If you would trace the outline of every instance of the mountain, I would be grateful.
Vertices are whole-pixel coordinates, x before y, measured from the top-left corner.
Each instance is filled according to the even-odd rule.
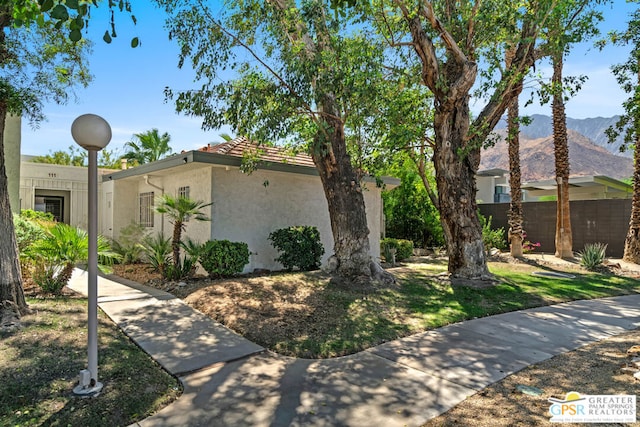
[[[606,149],[595,144],[588,138],[574,130],[569,130],[568,135],[570,166],[570,176],[605,175],[613,178],[622,179],[631,177],[633,173],[633,159],[612,154]],[[552,136],[537,138],[531,138],[521,132],[520,139],[521,172],[523,182],[555,178],[555,162]],[[499,130],[494,133],[499,137],[495,145],[483,150],[481,157],[480,171],[494,168],[509,169],[507,145],[504,139],[506,134],[506,130]]]
[[[566,118],[567,128],[575,131],[583,135],[592,140],[595,144],[604,148],[611,153],[615,155],[631,158],[633,157],[633,150],[620,151],[623,144],[623,136],[619,136],[613,143],[608,143],[608,138],[605,133],[606,129],[616,124],[621,116],[614,116],[609,118],[600,117],[583,119],[578,119]],[[531,139],[541,138],[553,135],[552,120],[550,116],[536,114],[529,116],[532,121],[528,126],[521,126],[521,133]],[[502,119],[496,127],[496,130],[506,128],[506,121]]]

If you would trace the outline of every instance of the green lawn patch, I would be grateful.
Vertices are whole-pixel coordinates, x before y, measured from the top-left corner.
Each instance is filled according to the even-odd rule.
[[[446,263],[441,260],[426,262],[407,264],[392,270],[398,280],[397,286],[364,293],[330,285],[328,277],[318,273],[278,273],[261,277],[243,278],[199,284],[195,288],[185,287],[183,297],[190,304],[249,339],[278,353],[290,356],[309,358],[335,357],[354,353],[387,341],[460,321],[517,310],[548,305],[573,300],[597,298],[639,292],[640,282],[633,278],[589,272],[576,268],[568,270],[575,278],[569,279],[534,276],[531,272],[552,268],[522,264],[490,263],[490,269],[499,282],[483,288],[453,284],[446,274]]]
[[[177,379],[171,376],[130,340],[100,311],[99,318],[99,379],[105,385],[102,393],[96,398],[84,399],[74,396],[72,390],[77,381],[79,371],[87,366],[87,300],[63,297],[52,299],[30,299],[28,302],[33,313],[22,317],[23,328],[11,334],[0,335],[0,426],[127,426],[150,415],[174,400],[181,394],[181,387]]]

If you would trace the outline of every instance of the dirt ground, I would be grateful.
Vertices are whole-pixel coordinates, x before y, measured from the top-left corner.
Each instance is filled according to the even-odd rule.
[[[626,351],[635,345],[640,345],[640,329],[628,333],[592,344],[529,367],[500,381],[467,399],[448,412],[427,422],[424,427],[447,426],[532,426],[551,425],[548,398],[564,399],[567,393],[573,391],[583,394],[639,394],[640,381],[620,369],[630,361]],[[311,274],[311,284],[306,276],[293,274],[286,281],[250,276],[224,280],[212,280],[201,278],[184,283],[163,283],[159,277],[138,266],[115,266],[114,274],[163,289],[181,298],[214,319],[222,322],[232,329],[250,331],[245,336],[252,340],[252,333],[261,335],[298,334],[302,332],[290,330],[291,325],[305,325],[304,319],[293,319],[292,316],[304,317],[309,315],[309,310],[314,310],[314,317],[322,307],[313,304],[313,289],[326,283],[329,279],[320,272]],[[574,261],[557,260],[552,257],[539,256],[528,261],[538,264],[564,263],[568,267],[577,267]],[[612,262],[606,270],[626,276],[638,277],[638,272]],[[518,390],[522,386],[535,387],[543,391],[539,396],[528,395]],[[328,311],[323,314],[326,327],[330,327],[332,318],[338,314]],[[500,262],[515,262],[506,256],[492,260]],[[312,327],[324,327],[316,323]],[[614,426],[619,424],[597,424]]]
[[[622,394],[635,395],[640,394],[640,381],[620,369],[631,359],[627,356],[627,350],[640,343],[640,329],[582,347],[574,351],[560,355],[524,369],[488,387],[467,399],[449,411],[427,422],[423,427],[457,426],[492,427],[531,426],[559,425],[549,421],[550,417],[549,409],[551,405],[547,398],[565,399],[567,393],[574,391],[582,395]],[[541,396],[532,396],[519,391],[518,387],[523,385],[537,388],[543,390]],[[622,426],[618,423],[608,424],[601,423],[597,426]],[[587,426],[596,424],[582,424],[572,423],[571,426]],[[639,422],[625,425],[640,426]]]

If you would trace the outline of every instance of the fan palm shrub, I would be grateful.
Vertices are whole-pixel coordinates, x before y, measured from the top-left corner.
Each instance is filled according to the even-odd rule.
[[[163,194],[155,208],[157,213],[166,214],[169,218],[170,222],[173,226],[173,231],[171,243],[174,269],[178,268],[180,264],[180,254],[182,233],[186,226],[185,222],[192,219],[198,221],[210,221],[210,218],[201,211],[212,204],[194,200],[182,196],[174,197],[168,194]]]
[[[34,275],[34,281],[46,292],[59,294],[63,287],[67,285],[73,273],[73,269],[80,264],[86,264],[88,257],[88,236],[86,231],[63,223],[58,223],[46,230],[44,236],[27,248],[28,257],[35,262],[36,268]],[[98,236],[97,248],[98,254],[98,268],[105,273],[109,271],[108,266],[120,259],[120,255],[112,251],[108,241],[103,236]]]

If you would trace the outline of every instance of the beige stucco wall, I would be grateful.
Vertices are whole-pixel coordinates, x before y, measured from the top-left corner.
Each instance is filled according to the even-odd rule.
[[[4,146],[5,164],[8,183],[8,188],[10,200],[10,205],[13,212],[19,213],[20,209],[20,170],[21,164],[20,160],[21,142],[21,116],[8,115],[5,120],[4,139],[3,138]]]
[[[246,271],[250,271],[256,268],[281,269],[281,265],[273,260],[279,255],[267,239],[270,233],[280,228],[297,225],[317,226],[325,252],[323,263],[333,252],[333,241],[327,204],[319,177],[307,175],[259,170],[250,175],[243,174],[233,168],[229,170],[218,168],[213,170],[213,214],[212,239],[226,239],[248,243],[251,256]],[[374,187],[364,192],[369,227],[372,256],[379,257],[379,246],[381,205],[380,190]]]
[[[210,166],[204,167],[198,167],[199,165],[190,164],[179,168],[173,173],[163,179],[164,192],[174,197],[178,197],[178,191],[179,187],[188,186],[190,190],[189,198],[195,200],[207,203],[211,202],[211,185],[212,169]],[[185,223],[185,236],[191,238],[194,242],[203,243],[211,239],[211,221],[198,221],[191,219]],[[161,215],[156,221],[163,222],[166,236],[171,236],[173,228],[169,218],[165,215]],[[212,206],[203,208],[202,211],[207,217],[211,218],[213,213]]]
[[[107,180],[102,183],[102,201],[100,209],[103,227],[101,233],[105,236],[114,239],[118,238],[121,230],[133,221],[137,223],[137,192],[138,186],[137,182],[124,180],[120,181],[111,181]]]
[[[88,171],[86,167],[82,167],[26,162],[21,162],[20,193],[20,209],[35,209],[35,195],[59,196],[64,198],[65,203],[64,222],[85,229],[87,228],[88,192]],[[101,179],[98,181],[99,201],[103,200]],[[102,230],[103,215],[99,215],[99,230]],[[107,173],[107,170],[99,169],[99,174]]]
[[[160,196],[162,192],[176,196],[180,186],[190,186],[190,199],[214,203],[204,211],[211,218],[211,222],[188,221],[184,235],[202,243],[208,240],[225,239],[247,243],[251,252],[250,263],[244,268],[247,273],[257,268],[277,270],[283,267],[274,260],[278,255],[268,239],[268,234],[277,229],[294,225],[309,225],[318,227],[325,250],[323,262],[333,253],[333,242],[326,199],[318,176],[259,170],[250,175],[242,174],[238,168],[199,164],[189,164],[148,175],[148,185],[142,175],[104,183],[103,193],[105,198],[112,192],[113,205],[112,216],[112,236],[117,239],[121,228],[139,219],[138,202],[138,193],[153,191],[155,196]],[[381,190],[370,184],[364,192],[369,227],[372,256],[379,258],[379,244],[382,209]],[[168,219],[157,213],[154,219],[154,227],[148,229],[149,233],[163,232],[166,237],[171,237],[172,227]]]

